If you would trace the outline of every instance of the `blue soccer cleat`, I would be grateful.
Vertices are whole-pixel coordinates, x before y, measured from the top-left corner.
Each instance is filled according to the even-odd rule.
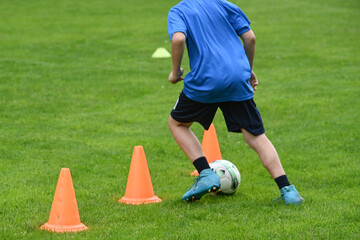
[[[297,205],[301,204],[304,200],[300,195],[296,189],[293,185],[289,185],[291,186],[286,186],[280,189],[281,196],[277,199],[274,200],[274,201],[282,199],[283,200],[284,200],[286,205],[290,205],[292,204]]]
[[[220,188],[220,180],[217,174],[210,169],[206,169],[202,171],[198,177],[194,179],[194,183],[193,184],[185,194],[183,195],[182,200],[193,202],[192,201],[198,200],[205,194],[211,192],[215,192],[219,190]]]

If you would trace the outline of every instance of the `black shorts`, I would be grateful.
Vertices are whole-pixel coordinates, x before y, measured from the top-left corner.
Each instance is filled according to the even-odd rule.
[[[183,123],[199,122],[206,130],[208,130],[212,122],[218,108],[218,106],[221,110],[225,119],[227,127],[229,132],[241,132],[242,128],[256,136],[257,136],[265,132],[261,116],[253,99],[242,101],[236,101],[213,103],[202,103],[189,99],[182,91],[171,113],[172,118],[177,121]]]

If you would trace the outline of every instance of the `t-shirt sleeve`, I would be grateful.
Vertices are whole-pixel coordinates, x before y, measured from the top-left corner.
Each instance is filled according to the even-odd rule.
[[[185,23],[183,19],[180,15],[179,12],[173,9],[172,8],[169,12],[168,17],[168,33],[171,41],[174,33],[179,32],[183,32],[187,38],[187,28]]]
[[[228,19],[230,23],[233,27],[237,34],[239,36],[244,33],[250,30],[250,22],[246,15],[243,12],[239,7],[232,3],[223,1],[225,9],[226,9],[228,15]]]

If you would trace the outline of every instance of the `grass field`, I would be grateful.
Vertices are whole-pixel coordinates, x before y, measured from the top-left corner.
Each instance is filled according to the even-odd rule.
[[[167,127],[168,115],[182,88],[182,83],[174,86],[166,81],[171,67],[171,59],[152,59],[151,54],[159,47],[170,49],[166,23],[167,12],[177,1],[158,0],[154,1],[136,0],[107,1],[0,0],[0,239],[360,239],[360,109],[360,2],[356,0],[327,0],[309,1],[274,0],[233,1],[242,8],[252,22],[252,27],[257,37],[257,52],[254,69],[260,82],[255,98],[263,117],[267,134],[277,149],[291,183],[295,185],[306,201],[301,206],[295,207],[271,202],[280,195],[277,186],[262,166],[257,156],[245,143],[241,135],[227,132],[222,115],[219,111],[214,120],[223,157],[235,163],[242,174],[242,183],[236,194],[226,197],[205,195],[201,201],[192,204],[181,202],[181,197],[191,184],[193,167],[176,144]],[[74,234],[56,234],[38,230],[48,219],[58,177],[62,167],[70,168],[75,189],[81,220],[90,230]],[[164,202],[156,204],[133,206],[119,204],[118,200],[124,195],[132,152],[136,144],[144,147],[155,192]],[[196,123],[192,128],[201,141],[203,129]],[[185,57],[183,65],[189,72],[188,61]]]

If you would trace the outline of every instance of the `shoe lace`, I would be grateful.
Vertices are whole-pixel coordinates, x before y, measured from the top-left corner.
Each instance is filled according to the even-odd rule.
[[[274,201],[284,200],[284,194],[281,194],[281,196],[275,199],[272,200]]]
[[[284,198],[283,197],[282,194],[280,197],[272,200],[273,201],[278,201]]]
[[[193,179],[193,183],[188,190],[188,191],[192,188],[194,187],[192,186],[196,186],[197,182],[198,184],[199,178],[198,176],[197,178]]]
[[[274,201],[284,200],[284,193],[281,193],[281,196],[273,200]],[[288,191],[288,190],[287,189],[287,191]]]

